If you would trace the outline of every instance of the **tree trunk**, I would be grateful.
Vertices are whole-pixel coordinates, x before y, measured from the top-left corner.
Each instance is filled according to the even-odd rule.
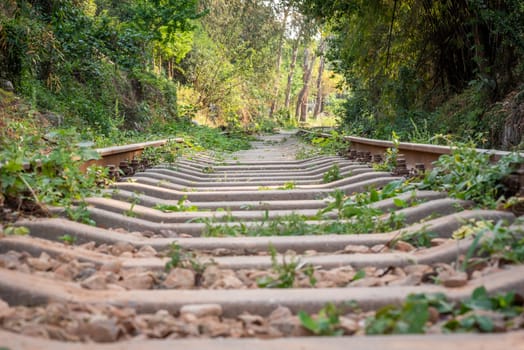
[[[314,110],[313,117],[316,119],[323,109],[322,107],[323,103],[323,98],[322,79],[325,67],[325,55],[324,57],[325,49],[325,43],[323,39],[319,46],[319,50],[320,62],[318,71],[318,75],[316,83],[316,88],[317,92]]]
[[[279,91],[280,91],[280,76],[282,60],[282,54],[283,50],[285,33],[287,26],[287,21],[289,14],[290,8],[289,6],[285,8],[282,26],[279,39],[279,42],[277,55],[276,70],[274,86],[273,100],[272,100],[269,114],[269,118],[272,118],[277,108]]]
[[[294,70],[295,70],[298,53],[299,41],[300,40],[296,39],[293,46],[292,57],[288,74],[286,89],[285,96],[285,100],[284,107],[287,111],[289,109],[290,103],[291,88],[294,75]]]
[[[309,93],[309,84],[311,77],[313,66],[315,61],[315,57],[312,57],[310,51],[307,47],[304,51],[303,76],[303,86],[298,96],[295,114],[297,119],[301,122],[305,122],[307,119],[307,105]]]

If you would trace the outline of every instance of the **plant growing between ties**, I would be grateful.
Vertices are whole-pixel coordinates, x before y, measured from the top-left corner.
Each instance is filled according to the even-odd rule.
[[[299,261],[301,260],[292,257],[290,261],[286,261],[285,255],[282,256],[282,263],[278,263],[277,258],[277,252],[274,246],[270,244],[269,251],[271,256],[272,268],[273,272],[278,276],[276,277],[267,276],[257,279],[257,285],[261,288],[292,288],[297,274],[303,272],[309,279],[311,286],[316,285],[316,279],[314,276],[314,269],[312,265],[306,264]]]

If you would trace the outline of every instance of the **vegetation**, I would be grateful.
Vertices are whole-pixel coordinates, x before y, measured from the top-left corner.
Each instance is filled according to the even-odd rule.
[[[462,332],[467,331],[494,332],[496,321],[501,318],[505,321],[517,316],[522,312],[522,303],[513,292],[490,297],[484,287],[478,287],[473,292],[470,298],[457,303],[448,302],[443,294],[427,295],[428,294],[411,295],[401,307],[387,306],[377,311],[373,317],[368,318],[366,325],[366,334],[402,334],[425,333],[428,329],[426,325],[438,323],[443,332]],[[499,326],[510,328],[510,323],[497,324]],[[430,309],[439,316],[431,316]]]
[[[495,164],[490,161],[491,155],[487,153],[478,152],[473,146],[473,144],[464,144],[458,143],[453,146],[453,149],[450,155],[442,155],[436,163],[432,171],[427,174],[419,188],[426,189],[447,190],[450,195],[455,198],[467,200],[472,200],[485,207],[495,207],[498,200],[505,195],[506,187],[502,184],[502,180],[514,170],[513,166],[523,161],[522,157],[515,153],[504,156]],[[509,196],[514,195],[510,193]]]
[[[262,277],[257,279],[257,286],[263,288],[292,288],[294,284],[297,274],[302,273],[309,277],[309,281],[312,286],[316,285],[316,280],[313,275],[314,269],[312,265],[302,263],[299,259],[292,257],[290,261],[286,261],[285,254],[282,258],[282,263],[278,263],[277,258],[277,252],[274,246],[270,245],[269,250],[271,257],[273,271],[276,276],[275,277],[269,276]]]
[[[333,69],[343,76],[348,89],[342,113],[342,126],[353,134],[386,139],[394,130],[404,139],[424,135],[431,139],[436,134],[472,137],[481,132],[485,137],[481,145],[501,148],[522,147],[522,119],[508,107],[522,105],[524,41],[522,34],[524,26],[524,9],[519,0],[506,0],[496,2],[469,0],[447,2],[429,1],[413,1],[403,2],[395,0],[379,1],[295,0],[300,10],[325,28],[329,37],[327,55]]]

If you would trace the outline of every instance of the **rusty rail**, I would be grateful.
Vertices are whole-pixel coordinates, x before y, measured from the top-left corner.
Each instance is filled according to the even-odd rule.
[[[433,162],[437,160],[442,155],[451,153],[452,147],[448,146],[425,144],[421,144],[405,142],[400,142],[398,146],[399,154],[402,154],[408,167],[414,167],[418,163],[423,163],[426,168],[431,168]],[[368,153],[372,156],[384,154],[388,148],[395,147],[392,141],[365,138],[354,136],[343,136],[350,144],[349,151],[354,151]],[[502,156],[510,154],[511,152],[488,149],[477,149],[477,152],[488,153],[492,156],[494,161],[499,160]],[[310,134],[314,134],[325,137],[332,137],[329,134],[302,129],[299,132]],[[524,157],[524,153],[520,154]]]
[[[145,142],[126,145],[95,149],[101,157],[99,160],[92,160],[83,164],[82,168],[83,170],[92,165],[120,167],[119,166],[127,167],[126,162],[130,162],[139,159],[144,150],[149,147],[159,147],[164,145],[171,141],[178,143],[185,141],[181,138],[170,138],[172,139],[167,139]]]

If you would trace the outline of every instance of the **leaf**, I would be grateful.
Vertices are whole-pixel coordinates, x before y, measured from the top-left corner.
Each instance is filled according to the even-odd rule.
[[[394,205],[400,208],[406,208],[408,205],[407,201],[404,200],[399,198],[394,198],[393,201]]]
[[[492,320],[489,317],[481,315],[476,315],[476,322],[479,328],[482,332],[492,332],[494,329],[494,324]]]
[[[302,326],[307,329],[316,334],[319,332],[319,327],[317,323],[310,315],[303,311],[298,311],[298,316]]]
[[[357,271],[357,272],[353,277],[351,281],[356,281],[361,279],[365,277],[366,276],[366,272],[365,271],[361,269],[362,270]]]

